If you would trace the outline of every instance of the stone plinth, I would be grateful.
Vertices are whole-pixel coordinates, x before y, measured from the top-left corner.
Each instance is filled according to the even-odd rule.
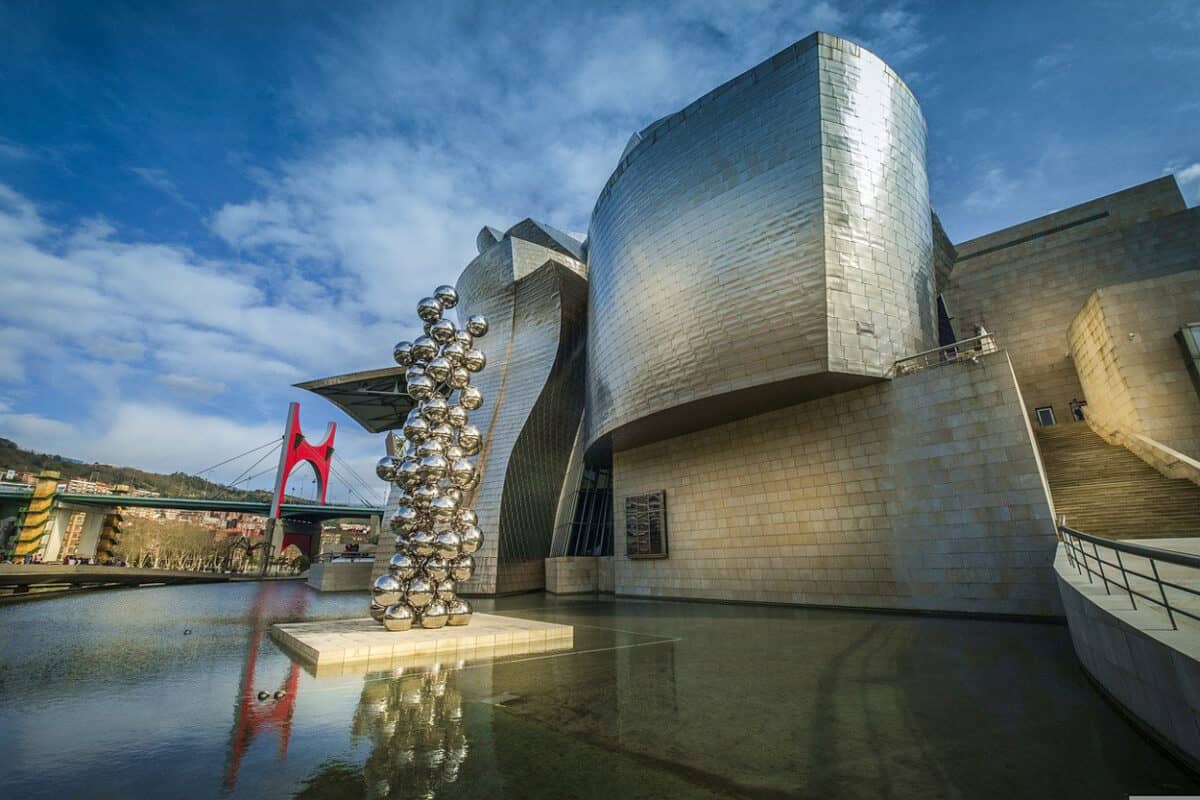
[[[271,637],[287,650],[299,657],[314,674],[342,674],[377,667],[381,669],[411,661],[415,664],[436,656],[436,660],[475,660],[567,649],[573,646],[573,627],[569,625],[476,613],[469,625],[432,630],[418,629],[402,632],[391,632],[370,618],[365,618],[277,624],[272,626]]]
[[[364,592],[369,590],[371,584],[373,561],[362,560],[355,562],[334,562],[311,565],[306,583],[315,590],[323,592],[347,592],[351,591]]]

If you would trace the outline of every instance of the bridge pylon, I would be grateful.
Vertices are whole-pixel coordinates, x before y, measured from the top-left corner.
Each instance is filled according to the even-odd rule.
[[[315,444],[308,442],[301,428],[299,417],[299,403],[291,402],[285,425],[279,463],[274,483],[272,501],[264,535],[270,543],[264,550],[260,571],[265,575],[271,556],[282,551],[285,542],[282,527],[278,525],[287,479],[295,467],[302,463],[309,463],[316,473],[318,488],[317,496],[320,504],[325,506],[329,480],[330,466],[333,458],[336,422],[329,422],[322,442]]]

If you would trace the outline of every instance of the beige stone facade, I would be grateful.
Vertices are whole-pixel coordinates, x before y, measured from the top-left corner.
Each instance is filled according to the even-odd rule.
[[[1096,288],[1200,268],[1200,208],[1187,209],[1175,180],[1169,176],[957,245],[956,261],[949,282],[941,289],[959,338],[970,336],[977,325],[982,325],[1008,349],[1030,415],[1036,407],[1050,406],[1059,420],[1069,419],[1069,402],[1084,395],[1069,346],[1067,329]]]
[[[669,554],[665,559],[631,560],[622,555],[620,535],[615,560],[615,591],[620,594],[761,602],[1043,615],[1059,613],[1051,569],[1055,541],[1051,507],[1008,356],[1003,351],[966,363],[928,371],[614,454],[615,529],[624,531],[623,497],[662,489],[667,493]]]
[[[1194,459],[1200,456],[1200,398],[1187,372],[1186,364],[1175,336],[1182,326],[1200,321],[1200,269],[1108,287],[1093,292],[1069,328],[1070,347],[1093,427],[1115,439],[1140,434]]]

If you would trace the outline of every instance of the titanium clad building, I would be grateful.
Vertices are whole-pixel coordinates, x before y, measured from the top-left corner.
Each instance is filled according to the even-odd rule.
[[[626,447],[881,380],[896,358],[936,345],[930,204],[925,168],[926,124],[912,92],[880,59],[846,40],[818,33],[634,135],[595,207],[589,232],[588,443]]]
[[[957,245],[952,244],[930,207],[924,116],[910,89],[882,60],[845,39],[818,32],[633,135],[594,205],[586,243],[533,220],[478,234],[478,255],[458,278],[460,320],[479,312],[491,319],[479,425],[487,443],[473,502],[487,538],[470,592],[496,594],[543,587],[555,592],[609,591],[625,595],[1038,616],[1062,613],[1052,568],[1057,513],[1100,535],[1129,539],[1200,531],[1200,209],[1188,208],[1170,176]],[[399,405],[366,407],[363,393],[314,382],[375,431]],[[1088,484],[1112,465],[1121,469],[1120,483]],[[395,380],[390,370],[361,376],[361,380]]]

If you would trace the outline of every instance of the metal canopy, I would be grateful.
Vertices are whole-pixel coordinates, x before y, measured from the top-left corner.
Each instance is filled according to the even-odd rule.
[[[298,383],[296,387],[310,391],[323,397],[337,406],[369,432],[377,433],[401,427],[414,403],[407,393],[404,367],[397,366],[374,370],[363,371]]]

